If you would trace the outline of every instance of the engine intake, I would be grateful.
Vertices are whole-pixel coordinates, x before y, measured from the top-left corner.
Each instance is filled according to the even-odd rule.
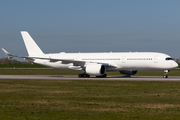
[[[90,64],[86,66],[85,70],[87,74],[99,76],[104,75],[106,72],[106,67],[104,65],[100,64]]]

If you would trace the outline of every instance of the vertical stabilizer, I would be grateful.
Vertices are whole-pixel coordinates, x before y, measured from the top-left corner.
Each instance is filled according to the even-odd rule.
[[[29,56],[33,56],[42,55],[44,54],[42,51],[32,38],[29,34],[29,33],[25,31],[21,31],[21,34],[25,44],[27,51],[29,55]]]

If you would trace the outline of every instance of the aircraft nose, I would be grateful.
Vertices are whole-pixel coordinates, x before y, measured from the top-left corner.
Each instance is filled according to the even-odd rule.
[[[179,65],[175,62],[173,62],[172,65],[173,68],[177,68],[178,66]]]

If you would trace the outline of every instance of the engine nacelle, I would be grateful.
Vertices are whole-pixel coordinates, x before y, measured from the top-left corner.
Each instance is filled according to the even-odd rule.
[[[138,74],[136,73],[139,71],[135,70],[123,70],[119,71],[121,74],[132,75]]]
[[[99,76],[104,75],[106,73],[106,69],[104,65],[100,64],[90,64],[86,66],[85,70],[87,74]]]

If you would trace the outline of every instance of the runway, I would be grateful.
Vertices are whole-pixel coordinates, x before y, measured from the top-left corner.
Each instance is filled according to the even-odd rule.
[[[106,78],[98,78],[94,77],[86,78],[79,78],[76,76],[62,75],[64,76],[60,75],[0,75],[0,79],[29,79],[46,80],[108,80],[125,81],[180,81],[180,76],[169,76],[169,78],[164,79],[163,77],[159,76],[134,76],[130,77],[116,76],[109,76]]]

